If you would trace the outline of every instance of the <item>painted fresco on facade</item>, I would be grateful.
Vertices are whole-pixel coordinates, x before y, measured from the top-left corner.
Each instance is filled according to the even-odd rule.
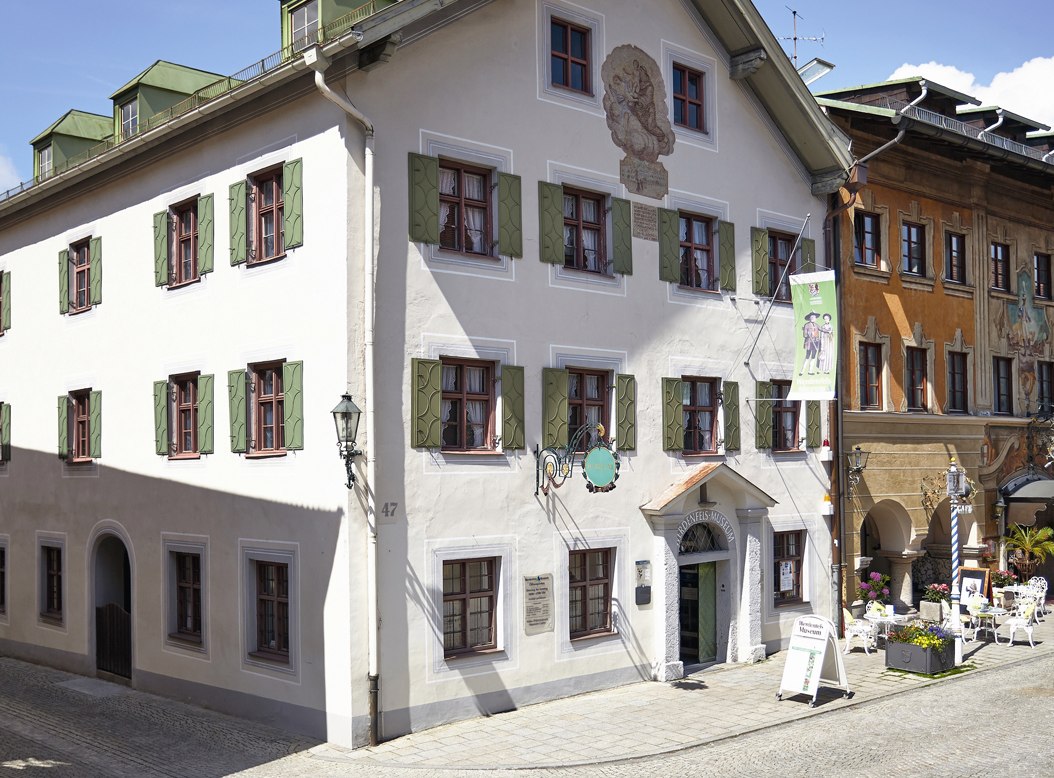
[[[635,46],[623,44],[615,48],[603,63],[601,74],[605,87],[603,103],[612,141],[627,154],[620,164],[620,180],[634,193],[661,200],[668,190],[668,173],[657,157],[672,154],[675,138],[669,119],[665,96],[665,86],[659,66],[647,53]]]
[[[1021,270],[1017,277],[1018,298],[1013,302],[1007,302],[1004,315],[996,322],[1000,338],[1005,338],[1009,352],[1017,355],[1019,385],[1027,408],[1033,408],[1033,397],[1036,387],[1036,360],[1044,353],[1050,337],[1050,330],[1044,310],[1035,304],[1033,276],[1027,271]]]

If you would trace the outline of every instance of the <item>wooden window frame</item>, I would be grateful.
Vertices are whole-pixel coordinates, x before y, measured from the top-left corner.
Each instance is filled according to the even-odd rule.
[[[201,643],[203,634],[201,565],[203,557],[200,553],[173,551],[173,561],[175,569],[175,579],[176,617],[175,632],[169,636],[187,642]],[[185,561],[191,561],[189,577],[183,563]],[[192,612],[187,616],[188,602],[186,598],[189,598],[189,607]],[[186,626],[189,619],[191,626]]]
[[[877,269],[880,265],[882,248],[881,217],[878,213],[858,211],[854,217],[854,264]],[[868,245],[869,237],[872,241],[872,245]]]
[[[991,288],[1006,292],[1010,292],[1009,269],[1009,262],[1010,248],[1007,244],[992,242],[990,248]]]
[[[945,281],[957,284],[966,284],[966,237],[963,233],[947,232],[945,236]]]
[[[550,85],[576,93],[592,96],[593,92],[591,67],[592,53],[592,30],[588,27],[576,24],[553,15],[550,20],[549,42],[549,54],[550,58],[549,73]],[[584,35],[585,49],[584,57],[575,57],[572,52],[572,33],[578,33]],[[563,51],[557,50],[553,32],[556,27],[563,28],[567,50]],[[583,88],[573,87],[571,74],[573,66],[580,66],[583,71]],[[564,64],[566,78],[564,82],[558,80],[557,71],[553,64],[557,61]]]
[[[69,419],[71,463],[80,463],[92,461],[91,452],[91,414],[90,389],[71,391],[69,395],[70,410]]]
[[[858,346],[860,409],[879,410],[883,408],[882,385],[882,345],[878,343],[861,341]]]
[[[799,428],[800,422],[800,401],[787,399],[791,386],[791,380],[772,380],[771,384],[772,414],[772,450],[776,452],[797,451],[801,450],[801,440]],[[794,440],[787,440],[784,436],[785,429],[793,434]],[[784,425],[784,418],[792,419],[792,423]]]
[[[672,75],[671,82],[674,124],[703,134],[707,134],[705,110],[705,73],[674,61],[672,68]],[[693,78],[697,80],[697,98],[690,97],[688,86]],[[690,111],[693,107],[697,109],[697,120],[694,124],[689,117]],[[676,86],[679,77],[684,88],[679,93]],[[682,119],[678,119],[678,109]]]
[[[563,198],[573,197],[575,201],[575,217],[569,217],[564,213],[563,223],[565,228],[572,228],[575,240],[574,255],[568,258],[566,237],[564,241],[565,262],[564,267],[582,272],[609,277],[613,275],[607,256],[607,196],[599,193],[562,186]],[[598,269],[592,270],[587,266],[583,236],[586,229],[595,229],[597,233],[596,264]],[[591,222],[584,220],[582,205],[584,200],[595,202],[598,222]],[[563,199],[560,204],[563,210]]]
[[[289,599],[290,577],[290,564],[283,562],[253,559],[255,584],[256,632],[255,648],[251,655],[271,661],[288,664],[290,660],[290,604]],[[269,606],[273,608],[274,623],[273,628],[269,629],[266,612]],[[274,590],[269,592],[267,572],[274,569]],[[281,586],[284,579],[284,596]],[[270,645],[273,636],[275,646]]]
[[[805,558],[804,550],[805,538],[805,530],[794,530],[790,531],[773,531],[773,607],[779,607],[798,604],[804,602],[801,579],[803,562]],[[780,570],[781,562],[790,561],[793,565],[794,587],[788,597],[781,597],[783,593],[780,589]]]
[[[91,296],[90,239],[85,239],[70,246],[69,253],[70,257],[69,296],[69,314],[81,313],[92,308]]]
[[[251,207],[252,235],[246,264],[255,265],[279,260],[285,257],[284,222],[283,166],[278,166],[250,175],[248,190]],[[268,215],[272,216],[274,226],[273,245],[274,251],[270,254],[264,253],[264,220]],[[264,196],[269,188],[273,199],[270,205],[263,205]]]
[[[615,633],[612,617],[613,586],[615,579],[615,569],[616,549],[612,547],[596,549],[588,549],[569,551],[568,558],[568,620],[569,638],[574,640]],[[601,622],[591,627],[590,598],[590,588],[598,586],[604,587],[603,598],[605,605]],[[594,575],[594,569],[590,563],[591,554],[602,559],[603,575]],[[585,577],[576,579],[574,572],[580,559]],[[574,629],[576,618],[580,619],[582,629]],[[576,609],[575,595],[577,591],[579,598],[580,609]]]
[[[138,122],[139,118],[138,105],[138,97],[136,96],[119,105],[118,109],[120,129],[120,136],[119,140],[123,141],[132,137],[138,133]],[[130,108],[131,110],[126,120],[125,111]]]
[[[789,276],[799,270],[800,249],[793,250],[797,237],[793,235],[776,231],[769,229],[768,236],[769,294],[773,300],[790,303],[791,299]]]
[[[458,215],[457,224],[446,228],[440,222],[440,238],[439,247],[443,250],[471,257],[494,257],[492,229],[493,214],[492,203],[492,193],[494,189],[494,180],[493,171],[484,168],[468,165],[443,158],[439,160],[440,180],[444,169],[455,173],[457,184],[457,193],[453,195],[444,194],[440,189],[440,218],[444,204],[454,207]],[[466,249],[467,213],[469,207],[483,210],[483,234],[481,238],[482,246],[480,251]],[[467,197],[464,182],[466,174],[480,176],[483,180],[483,200],[475,200]],[[446,230],[454,228],[456,240],[454,245],[448,245],[443,242]]]
[[[904,221],[901,225],[901,246],[902,250],[901,267],[901,273],[915,277],[925,278],[927,274],[926,261],[926,225],[914,222]]]
[[[199,404],[198,391],[198,381],[200,374],[195,372],[170,377],[170,415],[171,421],[170,458],[199,458],[198,423]],[[189,432],[192,447],[184,445]],[[189,387],[190,398],[185,395]],[[189,416],[189,422],[185,419]]]
[[[687,455],[698,454],[716,454],[718,450],[718,411],[720,406],[719,393],[719,379],[693,376],[681,376],[686,388],[682,400],[687,394],[689,402],[682,402],[684,421],[684,437],[682,453]],[[704,385],[709,387],[711,400],[709,405],[705,405],[700,402],[701,389]],[[708,432],[711,446],[705,448],[702,444]],[[701,421],[709,413],[709,425],[705,428]]]
[[[457,369],[460,389],[450,390],[442,390],[441,400],[460,403],[456,430],[457,444],[446,444],[446,433],[450,427],[440,414],[442,446],[441,450],[445,453],[468,453],[493,452],[497,450],[497,443],[495,433],[495,412],[496,408],[495,395],[496,369],[494,361],[441,357],[441,371],[448,367]],[[466,446],[468,429],[467,404],[471,401],[482,401],[486,403],[486,418],[484,424],[484,438],[483,445],[470,447]],[[484,369],[484,393],[475,393],[469,392],[464,379],[464,368]]]
[[[283,370],[284,360],[250,365],[251,415],[250,429],[251,437],[249,448],[251,454],[268,456],[286,453],[284,431],[284,397]],[[267,428],[273,428],[273,447],[264,447],[262,443]],[[272,393],[265,394],[263,389],[267,372],[273,372]],[[272,413],[272,425],[264,424],[265,412],[269,407]]]
[[[1034,292],[1035,298],[1050,301],[1052,298],[1051,279],[1051,257],[1050,253],[1035,252],[1033,261],[1034,269]]]
[[[1037,362],[1037,415],[1043,418],[1049,418],[1054,412],[1054,362],[1041,360]]]
[[[951,413],[966,413],[968,409],[968,360],[966,352],[950,351],[948,355],[948,403],[947,410]]]
[[[41,552],[41,580],[43,588],[41,600],[41,616],[44,620],[62,623],[64,616],[63,566],[63,547],[58,545],[44,544],[40,546]]]
[[[928,410],[928,387],[927,364],[928,353],[925,348],[913,347],[905,347],[905,395],[907,411],[924,412]]]
[[[175,288],[200,280],[198,248],[198,197],[171,207],[170,212],[170,251],[168,288]],[[182,249],[188,246],[190,253],[190,268],[188,273],[184,266]],[[189,229],[185,229],[184,216],[189,216],[191,223]]]
[[[442,564],[443,584],[443,641],[445,658],[449,658],[497,650],[497,616],[500,563],[500,557],[480,557],[474,558],[444,560]],[[487,609],[479,612],[490,614],[485,629],[490,639],[484,642],[471,642],[473,631],[470,626],[473,614],[471,608],[475,599],[487,602]],[[447,636],[455,633],[447,627],[458,615],[448,612],[448,604],[461,603],[459,638],[460,645],[453,647],[447,646]],[[470,565],[484,565],[489,586],[472,589],[470,570]],[[448,568],[461,566],[461,573],[457,578],[459,589],[455,591],[447,589],[453,578],[447,576]]]
[[[314,41],[302,41],[301,39],[311,36],[316,39],[318,32],[322,27],[321,10],[319,0],[307,0],[288,10],[290,46],[294,53],[298,53],[312,45]],[[298,13],[306,10],[314,4],[315,9],[315,15],[314,30],[311,30],[305,14],[304,32],[298,38],[295,18]]]
[[[1013,396],[1012,359],[1007,357],[993,356],[993,414],[1000,415],[1013,415]]]
[[[606,429],[609,425],[610,415],[610,399],[612,384],[611,371],[573,368],[567,368],[568,374],[568,436],[573,436],[578,428],[586,424],[588,408],[599,408],[600,422]],[[588,377],[598,377],[599,398],[589,398],[584,396],[584,387]],[[580,441],[579,451],[585,451],[597,441],[591,433],[583,436]],[[573,377],[577,377],[581,396],[572,398]],[[576,420],[576,408],[578,412]]]
[[[682,211],[678,213],[678,233],[685,235],[685,239],[680,240],[680,286],[687,289],[714,292],[718,291],[720,278],[714,257],[713,235],[715,219]],[[706,236],[706,243],[696,243],[694,239],[696,223],[704,225]],[[694,260],[696,251],[703,254],[703,271],[699,271]]]

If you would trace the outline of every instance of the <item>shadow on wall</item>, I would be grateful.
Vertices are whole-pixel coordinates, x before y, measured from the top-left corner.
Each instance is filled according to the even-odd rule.
[[[103,465],[67,466],[55,454],[18,448],[0,469],[0,534],[7,535],[7,623],[0,626],[0,653],[82,674],[97,674],[95,613],[98,564],[109,556],[95,551],[118,537],[128,546],[132,634],[131,686],[317,738],[327,740],[325,628],[323,605],[327,600],[344,511],[260,499],[128,472]],[[257,638],[250,625],[257,615],[250,601],[256,598],[255,564],[245,548],[268,547],[268,543],[296,545],[289,595],[290,662],[278,671],[248,667],[245,647]],[[165,646],[175,620],[174,574],[161,534],[207,536],[207,555],[202,562],[205,663],[202,656]],[[63,542],[62,575],[63,599],[61,629],[45,630],[41,623],[38,533],[55,533]],[[353,679],[364,652],[350,648]],[[288,691],[295,678],[295,697]]]

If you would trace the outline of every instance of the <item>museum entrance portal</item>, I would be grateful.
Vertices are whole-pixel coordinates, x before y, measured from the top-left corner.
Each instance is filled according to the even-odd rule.
[[[679,568],[680,582],[679,588],[680,660],[686,665],[711,663],[717,661],[716,618],[716,562],[686,565]]]

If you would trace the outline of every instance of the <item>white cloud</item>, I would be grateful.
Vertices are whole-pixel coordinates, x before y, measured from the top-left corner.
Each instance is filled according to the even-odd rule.
[[[932,62],[915,65],[905,64],[899,67],[889,76],[890,80],[917,76],[924,76],[942,85],[975,97],[984,105],[996,105],[1038,122],[1054,126],[1054,93],[1048,86],[1054,79],[1054,57],[1037,57],[1026,62],[1011,71],[997,73],[988,85],[979,83],[974,74],[950,65]]]
[[[6,156],[0,155],[0,193],[20,183],[20,178],[12,160]]]

